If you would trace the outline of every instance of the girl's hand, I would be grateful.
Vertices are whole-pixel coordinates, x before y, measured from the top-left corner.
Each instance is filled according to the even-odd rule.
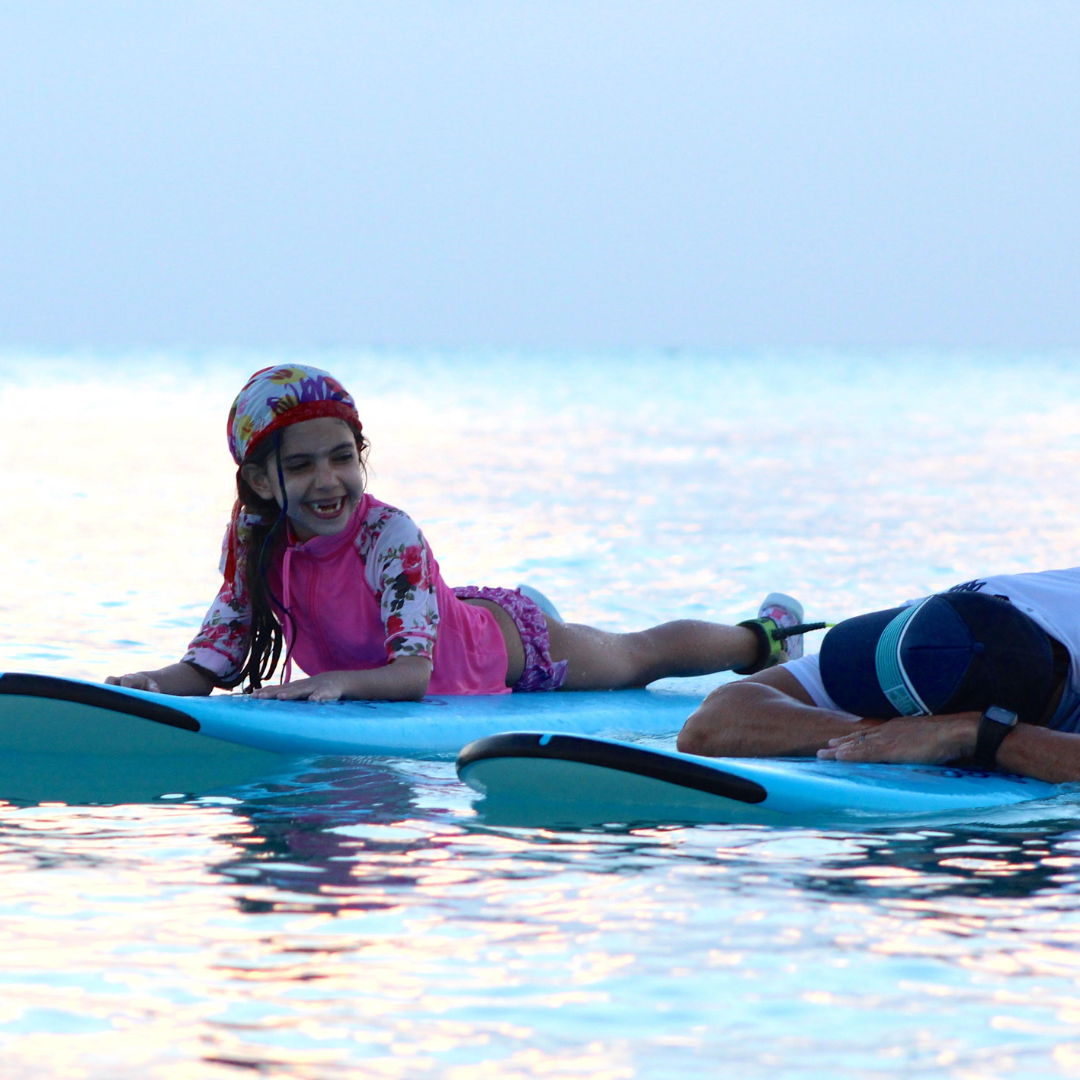
[[[210,694],[215,685],[213,681],[190,664],[181,662],[152,671],[141,671],[117,677],[112,675],[105,680],[107,684],[168,695],[187,696],[204,696]]]
[[[819,758],[843,761],[893,763],[941,764],[971,755],[974,751],[980,714],[971,712],[934,717],[904,717],[886,721],[861,720],[850,734],[830,739],[828,747],[817,752]]]
[[[284,685],[263,687],[253,692],[252,697],[265,699],[288,700],[335,701],[347,696],[350,688],[349,672],[326,672],[315,676],[294,681]]]
[[[112,675],[105,679],[106,684],[158,693],[163,691],[154,677],[155,673],[145,672],[136,672],[117,677]]]
[[[364,670],[326,672],[283,685],[267,686],[255,691],[252,696],[265,699],[288,700],[334,701],[342,699],[381,700],[401,701],[422,699],[428,688],[432,670],[431,660],[410,656],[399,658],[382,667]]]

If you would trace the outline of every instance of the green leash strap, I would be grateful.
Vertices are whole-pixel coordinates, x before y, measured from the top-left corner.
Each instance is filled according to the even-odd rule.
[[[781,627],[771,618],[765,617],[743,621],[736,625],[752,630],[758,642],[758,655],[753,665],[740,669],[734,669],[734,673],[740,675],[750,675],[777,665],[780,661],[780,656],[787,638],[801,634],[820,630],[835,625],[824,622],[802,623],[786,628]]]

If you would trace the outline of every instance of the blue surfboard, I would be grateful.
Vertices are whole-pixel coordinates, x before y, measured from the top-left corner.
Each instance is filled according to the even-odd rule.
[[[239,694],[217,694],[207,697],[176,697],[81,681],[30,674],[0,674],[0,799],[85,801],[134,801],[167,793],[202,793],[270,774],[297,758],[327,755],[376,756],[453,759],[462,746],[483,736],[528,725],[559,732],[614,735],[676,733],[701,699],[700,693],[654,690],[577,693],[569,692],[426,698],[419,702],[356,701],[323,703],[262,700]]]
[[[511,823],[551,821],[733,821],[781,824],[803,821],[875,822],[926,815],[959,815],[1055,797],[1072,788],[1023,777],[929,765],[862,764],[810,759],[710,758],[643,746],[624,741],[547,732],[509,732],[481,739],[465,747],[457,759],[458,777],[485,796],[483,809],[491,819]]]

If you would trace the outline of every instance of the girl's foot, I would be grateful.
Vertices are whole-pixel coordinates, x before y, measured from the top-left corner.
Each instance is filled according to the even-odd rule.
[[[783,629],[796,626],[803,622],[804,613],[802,605],[791,596],[781,593],[771,593],[763,600],[758,613],[758,619],[767,619],[775,623],[776,628]],[[802,633],[782,638],[782,647],[787,654],[789,660],[794,660],[802,657],[804,648]]]

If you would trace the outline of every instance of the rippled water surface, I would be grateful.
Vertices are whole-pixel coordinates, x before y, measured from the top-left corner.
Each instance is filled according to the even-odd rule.
[[[870,833],[717,825],[553,829],[500,827],[483,821],[449,762],[322,759],[217,798],[92,807],[0,805],[0,1076],[185,1078],[266,1077],[1019,1077],[1080,1076],[1080,831],[1076,796],[964,828],[922,824]],[[1076,564],[1080,364],[1070,358],[787,356],[450,356],[311,354],[353,389],[374,444],[372,490],[421,522],[450,582],[541,586],[570,618],[626,629],[677,616],[744,619],[774,587],[801,595],[810,615],[837,619],[979,575]],[[248,371],[288,356],[7,356],[0,359],[0,456],[6,481],[0,600],[0,668],[96,678],[177,658],[215,590],[218,545],[232,498],[223,427],[230,399]]]

